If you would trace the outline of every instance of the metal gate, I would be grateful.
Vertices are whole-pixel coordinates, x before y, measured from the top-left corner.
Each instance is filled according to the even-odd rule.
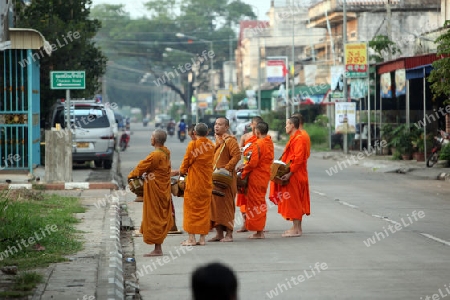
[[[32,50],[24,50],[13,49],[0,52],[0,154],[0,170],[28,170],[32,173],[34,167],[40,164],[40,95],[39,61],[32,56]]]

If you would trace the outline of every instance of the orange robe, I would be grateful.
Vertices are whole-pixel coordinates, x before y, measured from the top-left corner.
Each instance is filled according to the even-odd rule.
[[[171,199],[171,178],[170,174],[171,170],[170,151],[165,147],[161,147],[153,151],[132,170],[128,176],[128,179],[133,177],[140,176],[147,172],[146,179],[144,185],[144,193],[142,222],[140,228],[140,233],[142,233],[144,242],[148,244],[162,244],[172,226],[174,225],[172,216],[173,206]]]
[[[228,230],[233,230],[234,226],[235,206],[234,201],[237,191],[237,177],[235,168],[241,157],[240,149],[237,141],[234,136],[227,136],[224,138],[216,137],[215,153],[213,167],[216,162],[216,169],[223,168],[232,173],[232,185],[221,191],[225,193],[224,197],[219,196],[212,194],[211,209],[210,215],[211,217],[211,225],[214,227],[220,225],[226,226]],[[219,157],[223,144],[226,141],[225,147],[222,153]]]
[[[290,162],[290,170],[293,174],[291,175],[288,185],[282,186],[271,182],[269,199],[278,205],[278,212],[287,220],[301,220],[303,215],[310,215],[310,209],[309,204],[304,197],[305,189],[305,175],[303,170],[306,168],[305,151],[306,151],[303,140],[301,137],[301,131],[296,131],[294,135],[290,137],[281,160],[286,163]]]
[[[306,163],[305,164],[303,169],[302,167],[303,176],[303,180],[302,184],[304,185],[303,193],[303,197],[305,204],[305,210],[309,212],[310,212],[310,197],[309,182],[309,178],[307,168],[307,160],[309,159],[310,155],[310,145],[311,147],[310,137],[306,130],[301,130],[301,139],[303,140],[303,144],[305,148],[304,155],[305,153],[305,159]]]
[[[246,199],[246,195],[241,193],[238,193],[237,196],[236,206],[240,207],[240,211],[243,213],[247,212],[246,211],[246,204],[247,200]],[[244,156],[248,155],[251,150],[251,145],[257,141],[257,137],[254,135],[253,135],[245,141],[244,149],[245,149],[243,153],[241,154]],[[244,164],[246,163],[245,161]]]
[[[270,168],[274,158],[274,146],[270,136],[266,136],[265,138],[257,140],[252,146],[252,154],[250,159],[244,168],[242,175],[244,177],[248,175],[248,187],[246,196],[247,200],[246,229],[253,231],[263,231],[266,223],[267,206],[265,197],[270,179]]]
[[[184,192],[183,217],[183,227],[185,231],[191,234],[208,234],[210,227],[210,211],[212,188],[212,182],[213,162],[215,146],[207,137],[198,137],[198,139],[194,140],[189,143],[182,163],[180,169],[180,174],[189,174],[186,178],[186,187]]]

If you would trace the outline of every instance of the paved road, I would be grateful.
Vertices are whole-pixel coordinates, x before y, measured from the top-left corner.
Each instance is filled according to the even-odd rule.
[[[326,171],[337,162],[311,157],[309,164],[312,215],[305,218],[303,223],[304,235],[300,238],[282,238],[280,234],[290,226],[277,214],[276,207],[271,207],[268,212],[266,240],[247,240],[248,233],[235,234],[235,241],[231,243],[209,243],[204,247],[180,248],[179,244],[187,234],[168,236],[163,246],[166,256],[161,261],[141,257],[152,248],[143,243],[141,238],[135,238],[135,252],[142,299],[189,299],[189,281],[191,272],[199,265],[212,261],[220,261],[230,264],[238,274],[241,299],[419,299],[436,294],[435,299],[441,299],[450,294],[446,289],[450,284],[450,263],[448,259],[450,250],[449,214],[450,206],[450,184],[439,181],[414,180],[403,175],[379,173],[359,166],[351,166],[330,177]],[[136,124],[133,128],[134,133],[131,138],[131,147],[123,153],[121,165],[124,176],[142,158],[150,151],[149,138],[153,126],[143,128]],[[171,149],[173,167],[178,168],[186,145],[173,138],[166,145]],[[129,202],[128,212],[136,224],[140,224],[142,203]],[[182,198],[175,198],[178,226],[182,225]]]

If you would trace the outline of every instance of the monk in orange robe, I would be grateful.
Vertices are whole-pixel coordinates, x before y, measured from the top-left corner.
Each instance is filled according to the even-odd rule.
[[[299,119],[299,129],[298,129],[301,133],[301,137],[304,147],[305,160],[306,162],[302,169],[302,172],[304,172],[303,181],[300,183],[305,186],[303,186],[303,196],[306,211],[310,211],[310,199],[309,182],[309,178],[307,168],[307,160],[309,159],[310,155],[310,148],[311,144],[309,135],[306,131],[303,126],[304,124],[304,120],[302,115],[298,113],[291,116],[300,118]]]
[[[212,182],[213,162],[215,146],[207,137],[208,131],[208,126],[203,123],[199,123],[195,127],[191,134],[192,140],[188,145],[186,152],[179,171],[180,175],[186,175],[186,187],[184,192],[183,219],[183,229],[189,233],[189,239],[180,243],[185,246],[206,245],[205,238],[210,229],[210,210],[212,190]],[[199,242],[196,241],[195,234],[200,234]]]
[[[211,226],[216,228],[216,236],[209,240],[209,242],[219,241],[224,242],[233,242],[233,236],[235,209],[234,201],[237,191],[237,177],[235,168],[241,157],[241,152],[236,138],[229,133],[229,120],[222,117],[216,120],[214,128],[216,140],[214,162],[213,166],[215,170],[219,171],[224,174],[231,176],[231,185],[219,191],[224,195],[216,195],[213,191],[211,205]],[[226,236],[223,235],[226,231]]]
[[[248,157],[251,149],[252,144],[257,141],[257,137],[255,131],[256,124],[263,121],[262,117],[254,116],[250,124],[252,131],[241,136],[240,142],[241,152],[244,159],[244,165],[248,161]],[[246,197],[245,193],[238,192],[236,202],[236,206],[238,206],[242,215],[243,223],[241,229],[237,230],[237,232],[247,232],[246,223]]]
[[[256,233],[248,237],[256,240],[265,238],[263,231],[265,227],[267,210],[267,206],[265,197],[270,179],[270,173],[271,165],[274,159],[274,146],[270,136],[268,136],[269,127],[267,123],[263,122],[259,122],[255,128],[255,132],[258,139],[251,147],[252,149],[252,153],[248,163],[242,166],[242,178],[248,177],[248,185],[246,197],[247,201],[246,207],[247,211],[247,230],[256,231]]]
[[[307,177],[304,171],[306,167],[305,153],[305,146],[301,137],[302,132],[298,130],[300,121],[297,117],[291,117],[286,122],[286,133],[290,135],[290,139],[286,145],[284,152],[281,159],[286,164],[290,162],[290,172],[280,179],[289,181],[288,185],[281,185],[271,182],[269,199],[278,205],[278,212],[285,219],[293,222],[293,227],[282,234],[283,237],[296,237],[301,236],[302,232],[301,223],[303,215],[310,215],[309,204],[304,198],[304,183]]]
[[[173,224],[171,193],[171,172],[170,151],[164,145],[167,138],[167,134],[164,130],[158,129],[153,132],[151,139],[151,144],[155,149],[130,172],[128,179],[139,176],[145,177],[144,188],[143,213],[140,229],[144,242],[148,244],[154,244],[154,250],[148,254],[143,255],[146,257],[151,256],[163,256],[162,244]]]

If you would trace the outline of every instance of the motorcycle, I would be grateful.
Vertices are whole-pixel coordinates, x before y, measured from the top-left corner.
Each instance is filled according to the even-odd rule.
[[[180,131],[179,137],[180,141],[180,142],[184,142],[184,141],[186,137],[186,131]]]
[[[450,142],[449,139],[449,134],[442,130],[438,130],[439,136],[434,136],[433,146],[431,150],[431,153],[428,157],[426,163],[427,167],[433,167],[437,162],[439,158],[440,151],[442,147],[443,144],[446,144]]]
[[[119,147],[121,151],[125,151],[128,146],[129,140],[130,140],[130,136],[126,131],[122,133],[120,140]]]
[[[175,133],[175,125],[170,125],[167,127],[167,131],[168,135],[173,136]]]

